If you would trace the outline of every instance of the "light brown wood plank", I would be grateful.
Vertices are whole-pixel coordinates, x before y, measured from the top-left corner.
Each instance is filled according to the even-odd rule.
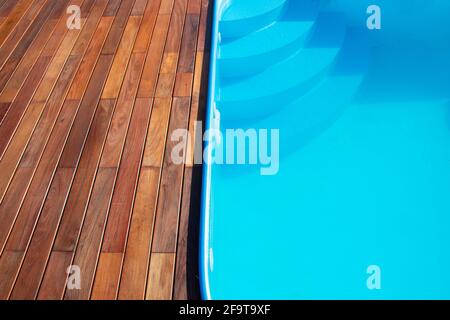
[[[117,290],[117,286],[119,279],[113,277],[117,277],[120,273],[122,263],[123,253],[101,253],[97,269],[97,275],[94,284],[91,299],[96,300],[108,300],[115,299]]]
[[[147,51],[148,45],[152,37],[154,29],[156,23],[156,19],[158,15],[158,11],[160,7],[161,0],[150,0],[147,4],[143,17],[141,27],[138,33],[136,41],[133,50],[134,53],[142,53]]]
[[[175,259],[175,254],[167,253],[152,253],[151,255],[148,279],[146,297],[147,300],[168,300],[172,299],[173,278],[173,274]]]
[[[162,167],[162,163],[164,154],[165,146],[169,123],[170,113],[172,105],[172,98],[155,98],[147,139],[143,161],[143,167],[154,167],[158,168]]]
[[[128,63],[136,36],[141,22],[141,17],[130,17],[125,29],[123,39],[120,44],[116,54],[114,60],[110,73],[110,75],[107,81],[102,95],[102,99],[117,99],[119,94],[123,78],[124,78]]]
[[[162,52],[163,52],[168,30],[170,18],[170,15],[164,14],[158,15],[156,24],[145,65],[139,89],[138,96],[140,98],[148,98],[153,97],[155,92],[159,69],[162,59]]]

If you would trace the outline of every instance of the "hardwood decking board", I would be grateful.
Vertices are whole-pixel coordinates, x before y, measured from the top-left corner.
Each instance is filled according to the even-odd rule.
[[[33,96],[34,91],[33,89],[42,77],[42,76],[51,60],[50,57],[40,57],[33,67],[19,94],[17,99],[12,103],[0,126],[0,154],[3,154],[21,119],[27,107]]]
[[[8,186],[14,174],[16,168],[25,150],[27,145],[35,149],[39,145],[32,144],[28,144],[35,129],[42,130],[46,125],[47,120],[37,122],[42,116],[46,117],[47,113],[41,114],[48,109],[52,110],[49,105],[45,103],[49,98],[50,94],[57,83],[57,79],[61,76],[61,81],[65,81],[65,75],[69,73],[74,64],[70,61],[67,61],[70,52],[77,39],[80,32],[77,30],[72,30],[67,33],[64,31],[63,33],[57,32],[52,36],[47,44],[51,43],[47,53],[42,55],[40,59],[51,59],[51,62],[41,80],[36,84],[37,88],[32,101],[35,107],[39,108],[39,111],[28,109],[23,118],[31,121],[25,126],[19,126],[16,132],[10,141],[8,149],[2,155],[0,163],[0,172],[3,178],[0,181],[0,199],[3,199]],[[57,94],[53,100],[54,95],[50,96],[49,103],[58,99]],[[63,27],[58,23],[58,27],[66,31],[65,21]],[[60,49],[55,45],[61,43]],[[84,0],[73,0],[80,3]],[[36,104],[42,100],[43,104]],[[31,123],[31,131],[27,131],[30,126]],[[81,26],[84,27],[84,21]]]
[[[103,16],[115,16],[118,10],[121,3],[121,0],[110,0],[104,12]]]
[[[0,0],[0,39],[6,46],[0,48],[8,56],[0,56],[5,65],[0,71],[0,130],[10,134],[0,138],[0,145],[4,144],[0,159],[0,299],[199,299],[198,268],[198,238],[201,177],[201,167],[194,164],[193,153],[203,145],[194,133],[200,129],[196,121],[204,118],[208,76],[211,0]],[[176,164],[172,162],[172,153],[180,141],[171,141],[175,129],[188,129],[192,138],[188,143],[186,163]],[[68,4],[82,6],[81,30],[69,30],[66,25],[66,8]],[[71,290],[67,285],[68,269],[72,265],[79,266],[81,274],[81,290]]]
[[[147,3],[147,7],[145,9],[142,21],[141,26],[137,35],[136,41],[133,49],[133,53],[142,53],[147,51],[148,45],[152,38],[161,2],[161,0],[152,0]]]
[[[0,17],[6,19],[14,8],[17,3],[17,0],[1,0],[0,3]]]
[[[79,266],[80,270],[83,274],[81,291],[66,290],[64,299],[89,299],[93,285],[95,273],[97,266],[98,257],[100,253],[104,228],[108,214],[110,202],[114,187],[115,180],[117,173],[117,168],[99,168],[86,213],[82,231],[76,249],[76,253],[71,252],[71,257],[73,257],[73,264]],[[59,288],[64,294],[64,285]]]
[[[148,272],[148,265],[150,257],[150,251],[157,197],[159,185],[160,168],[147,168],[141,168],[135,202],[132,215],[128,240],[123,263],[123,268],[121,276],[118,298],[124,300],[141,300],[145,298],[146,285]]]
[[[175,262],[175,254],[169,253],[152,253],[151,255],[148,279],[147,283],[146,300],[169,300],[172,298],[173,278],[173,274]]]
[[[24,81],[27,77],[32,67],[39,57],[44,47],[49,39],[50,39],[53,32],[57,26],[58,20],[56,19],[51,19],[46,22],[41,31],[19,63],[14,71],[11,75],[4,87],[0,95],[0,101],[13,101],[17,93],[21,87]]]
[[[170,24],[171,14],[159,14],[156,23],[152,39],[144,67],[144,69],[139,88],[138,95],[139,98],[148,98],[153,97],[155,92],[159,69],[162,60],[162,56],[164,49]],[[167,7],[163,6],[164,0],[161,3],[160,11]]]
[[[32,170],[22,170],[23,175],[15,175],[11,183],[13,190],[20,190],[20,192],[12,194],[8,192],[0,205],[0,216],[4,215],[14,219],[8,223],[14,223],[15,217],[22,205],[26,193],[31,184],[31,180],[35,175],[35,171],[40,160],[44,159],[43,165],[44,169],[41,175],[45,176],[45,167],[51,168],[52,166],[45,162],[44,154],[45,148],[55,125],[59,126],[63,125],[66,114],[75,109],[73,100],[64,104],[64,98],[69,88],[74,75],[81,60],[81,56],[70,56],[61,73],[40,119],[31,137],[18,165],[18,168],[32,168]],[[5,223],[0,227],[0,249],[3,248],[6,238],[12,225]],[[33,214],[26,211],[28,208],[24,206],[24,216],[32,220]],[[28,205],[34,207],[36,204],[29,196]],[[51,148],[47,157],[50,161],[54,160],[53,157]],[[68,54],[73,45],[69,45],[69,51],[65,47],[63,51]],[[91,14],[90,19],[96,19],[102,17]],[[61,142],[58,137],[53,136],[54,142]],[[35,182],[35,187],[39,190],[39,182]],[[31,229],[29,228],[21,234],[25,234]],[[33,223],[25,219],[30,225]],[[61,115],[59,110],[64,110]],[[99,5],[105,4],[99,1]],[[20,234],[20,228],[16,228],[18,231]],[[59,116],[61,121],[57,122]],[[51,145],[50,148],[56,147]]]
[[[121,4],[117,12],[117,14],[110,32],[103,48],[102,54],[113,54],[116,50],[118,46],[128,20],[128,18],[134,4],[135,0],[122,0]]]
[[[178,222],[183,178],[183,165],[173,163],[171,155],[174,148],[178,142],[173,142],[170,136],[173,131],[177,129],[187,129],[188,123],[190,103],[190,98],[179,98],[175,97],[173,102],[169,130],[169,134],[167,138],[161,182],[156,218],[153,243],[152,252],[165,253],[176,253],[176,242],[178,226]]]
[[[131,12],[131,16],[143,16],[145,9],[147,5],[148,0],[136,0],[136,1]]]
[[[22,265],[22,269],[19,275],[18,281],[22,281],[19,286],[13,293],[12,297],[19,299],[34,298],[37,293],[42,275],[52,246],[61,217],[62,210],[66,202],[68,192],[74,176],[75,166],[61,167],[62,157],[55,174],[55,179],[51,183],[50,190],[42,207],[36,229],[32,237],[31,242],[27,251],[27,258]],[[86,64],[92,64],[92,67],[87,69],[91,71],[100,53],[101,45],[105,39],[111,23],[111,18],[102,18],[98,26],[95,36],[86,52],[86,59],[82,61],[81,65]],[[73,132],[80,133],[78,123],[86,124],[84,105],[92,105],[92,98],[88,91],[80,105],[63,152],[69,147],[76,147],[71,139]],[[97,134],[101,135],[102,129],[105,133],[107,129],[106,121],[112,112],[110,105],[106,105],[106,108],[100,108],[94,120],[93,127],[88,138],[93,136],[94,142]],[[101,83],[100,79],[96,78],[96,72],[103,76],[105,69],[109,66],[111,58],[106,64],[100,60],[94,70],[94,74],[89,83],[94,83],[96,88],[100,84],[97,97],[99,97],[101,89]],[[84,82],[90,78],[90,74],[78,73],[85,77]],[[61,174],[64,178],[64,185],[57,179]],[[93,151],[91,155],[95,157],[95,150],[88,149],[88,152]],[[83,170],[85,166],[83,162],[79,170]],[[80,157],[73,154],[76,162]],[[96,148],[101,149],[102,143]],[[28,280],[31,276],[35,281]],[[46,231],[40,233],[40,228]],[[53,223],[47,223],[49,219]]]
[[[35,19],[39,14],[42,8],[44,8],[44,16],[47,10],[51,10],[55,0],[35,0],[25,14],[8,37],[3,43],[0,48],[0,67],[2,68],[16,47],[20,44],[23,37],[26,32],[33,23],[33,21],[36,22]]]
[[[8,14],[7,18],[4,22],[0,27],[0,46],[2,46],[16,25],[17,25],[32,3],[32,1],[28,0],[20,0],[15,4],[13,9]]]
[[[0,92],[3,90],[10,77],[22,59],[29,47],[35,39],[50,16],[52,12],[59,9],[62,2],[47,2],[37,16],[23,36],[19,43],[12,52],[10,56],[6,61],[3,67],[0,72]]]
[[[151,112],[152,101],[149,99],[138,99],[136,101],[127,135],[117,179],[116,186],[113,197],[109,216],[102,247],[102,252],[124,252],[126,239],[128,231],[128,222],[130,219],[138,177],[148,124]]]
[[[117,99],[119,94],[123,78],[124,78],[128,63],[136,37],[141,21],[141,17],[130,17],[130,18],[125,28],[123,39],[120,44],[116,53],[112,67],[110,72],[113,77],[109,77],[107,81],[102,95],[102,99]]]
[[[170,27],[168,34],[167,42],[165,48],[165,52],[169,53],[170,52],[179,52],[180,50],[181,42],[186,14],[188,0],[175,0],[174,3],[173,12],[171,20]]]

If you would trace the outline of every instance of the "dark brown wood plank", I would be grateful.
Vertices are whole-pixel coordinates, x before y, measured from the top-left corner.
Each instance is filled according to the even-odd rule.
[[[13,1],[16,3],[11,4],[14,8],[8,13],[7,18],[0,27],[0,46],[2,46],[10,34],[10,33],[19,22],[23,15],[25,14],[32,2],[31,0],[21,0],[17,1]]]
[[[67,60],[74,44],[78,38],[79,30],[71,30],[67,33],[67,29],[64,19],[63,24],[58,23],[57,29],[48,42],[40,59],[50,59],[51,62],[42,78],[34,84],[38,86],[31,102],[32,108],[28,108],[22,118],[26,120],[25,125],[20,125],[8,145],[8,149],[3,152],[0,163],[0,172],[2,176],[0,180],[0,199],[3,199],[8,186],[14,174],[16,168],[29,141],[31,134],[35,128],[41,116],[48,117],[48,112],[43,114],[45,106],[52,112],[58,112],[50,107],[59,99],[58,93],[59,89],[50,97],[49,104],[45,104],[60,75],[63,82],[72,69],[74,59]],[[28,90],[24,91],[25,98],[20,97],[23,88],[27,88],[31,91],[35,91],[34,86],[29,87],[24,85],[19,93],[18,101],[28,100]],[[73,0],[77,3],[81,3],[84,0]],[[40,145],[30,145],[35,149]],[[44,121],[44,128],[48,121]],[[65,69],[63,68],[67,62],[68,62]],[[42,128],[38,126],[37,129],[41,130]],[[62,46],[58,49],[59,43]],[[51,117],[56,114],[50,114]]]
[[[17,0],[1,0],[0,3],[0,16],[1,18],[5,18],[8,17],[8,16],[14,8],[17,3]]]
[[[102,54],[114,54],[118,46],[129,17],[131,11],[134,4],[135,0],[122,0],[112,27],[104,46]]]
[[[156,19],[158,16],[158,12],[161,4],[161,0],[153,0],[148,2],[147,6],[144,13],[144,17],[142,19],[142,24],[136,39],[136,43],[134,44],[133,53],[141,53],[146,52],[151,39],[152,39],[153,33],[156,23]]]
[[[24,170],[24,175],[16,175],[11,183],[13,190],[20,190],[21,192],[15,194],[7,193],[0,206],[0,216],[6,216],[9,218],[8,223],[3,224],[0,228],[0,248],[2,248],[11,227],[10,223],[14,223],[16,214],[20,208],[23,213],[23,220],[26,225],[23,229],[20,225],[15,228],[18,235],[16,240],[20,239],[20,246],[22,246],[28,233],[31,231],[39,202],[36,198],[33,192],[37,192],[40,196],[44,196],[46,192],[45,182],[42,186],[39,179],[49,179],[48,174],[51,170],[52,165],[57,158],[55,153],[64,145],[64,139],[60,139],[68,134],[64,130],[63,125],[68,124],[70,128],[73,117],[66,121],[66,116],[75,116],[78,105],[76,101],[68,101],[62,109],[64,98],[69,88],[82,57],[83,56],[70,56],[52,93],[36,128],[19,163],[19,168],[32,168],[32,170]],[[94,14],[90,16],[90,19],[99,21],[103,10],[101,10],[98,15]],[[29,187],[30,193],[22,207],[22,203]],[[106,1],[102,0],[97,4],[104,9]],[[34,175],[34,168],[38,168],[38,163],[42,164]],[[62,132],[52,130],[54,126]],[[30,182],[32,177],[37,179],[33,179],[34,185]],[[47,155],[41,153],[47,149]],[[62,136],[55,136],[56,132]],[[69,46],[69,53],[72,46]],[[50,136],[53,131],[54,135]],[[61,121],[57,121],[58,117]],[[60,110],[63,110],[60,115]]]
[[[38,15],[41,9],[45,6],[46,2],[51,1],[53,2],[55,0],[35,0],[32,4],[19,22],[14,29],[9,35],[0,48],[0,67],[3,67],[8,58],[16,47],[20,42],[25,33]]]
[[[126,239],[128,231],[128,222],[130,218],[137,182],[148,124],[150,116],[152,102],[149,98],[136,100],[132,118],[131,117],[130,126],[127,134],[126,143],[123,152],[120,166],[111,206],[109,217],[102,248],[102,252],[124,252]]]
[[[48,1],[42,8],[42,9],[31,24],[23,36],[18,44],[13,51],[10,56],[6,61],[3,67],[0,71],[0,92],[3,90],[10,77],[14,71],[24,55],[38,34],[53,11],[59,11],[63,8],[65,1],[53,2],[55,1]]]
[[[19,282],[12,294],[12,298],[17,299],[28,299],[36,297],[42,275],[56,235],[57,228],[61,219],[62,210],[66,202],[67,195],[74,175],[75,166],[65,166],[61,167],[61,158],[55,177],[64,176],[64,185],[57,179],[53,179],[50,187],[50,191],[41,210],[38,223],[30,244],[18,278]],[[105,135],[108,127],[108,120],[112,112],[112,105],[106,105],[105,108],[100,108],[94,119],[92,129],[89,133],[88,139],[87,150],[89,156],[95,157],[95,147],[99,155],[103,142],[101,138],[96,145],[95,143],[99,136]],[[92,66],[87,70],[92,70],[99,55],[101,50],[102,44],[105,39],[112,21],[111,18],[102,18],[92,41],[88,49],[81,65],[88,64]],[[85,96],[80,106],[76,117],[71,129],[71,134],[73,133],[80,119],[86,124],[83,106],[87,104],[91,106],[93,102],[88,87],[88,92]],[[110,61],[106,65],[100,60],[94,70],[94,74],[89,83],[94,83],[94,87],[98,88],[97,98],[99,97],[102,85],[95,73],[103,75]],[[73,147],[75,144],[70,140],[72,136],[70,135],[63,150]],[[78,73],[85,77],[84,82],[90,77],[90,74]],[[86,169],[86,164],[83,161],[79,170]],[[74,154],[77,162],[80,156]]]
[[[65,11],[61,9],[60,18],[52,18],[47,21],[32,44],[29,49],[23,57],[13,74],[11,76],[0,95],[0,101],[13,101],[16,95],[30,71],[32,67],[41,54],[41,53],[48,41],[54,37],[53,32],[61,28],[58,23],[65,15]],[[59,10],[54,10],[52,14],[53,15]],[[68,2],[59,2],[63,4]],[[62,5],[62,9],[66,8]]]

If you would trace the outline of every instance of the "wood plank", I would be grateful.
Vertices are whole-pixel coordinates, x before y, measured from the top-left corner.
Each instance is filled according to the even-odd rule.
[[[175,254],[169,253],[152,253],[151,256],[146,295],[146,300],[168,300],[172,299],[173,278],[173,274],[175,259]]]
[[[170,15],[165,14],[163,15],[158,15],[158,16],[155,28],[145,64],[138,95],[139,98],[149,98],[153,97],[155,92],[159,69],[162,59],[162,54],[164,49],[164,45],[166,40],[170,19]]]
[[[114,109],[115,101],[109,100],[102,100],[100,103],[97,118],[94,122],[85,146],[70,192],[59,228],[58,235],[54,246],[54,250],[66,251],[69,252],[74,251],[84,213],[88,203],[91,190],[97,170],[98,164],[108,128],[110,124],[112,113]]]
[[[125,28],[124,35],[116,54],[114,60],[110,73],[110,75],[107,81],[102,95],[102,99],[117,99],[119,94],[123,79],[127,68],[131,53],[141,21],[141,17],[130,17],[127,24]]]
[[[43,8],[25,33],[20,42],[8,58],[0,72],[0,92],[2,92],[11,76],[21,61],[30,46],[34,41],[39,34],[42,28],[47,24],[47,20],[50,16],[53,11],[60,11],[63,6],[63,2],[54,3],[48,2]],[[43,30],[48,34],[50,30]],[[50,19],[50,23],[52,22]]]
[[[142,53],[147,51],[149,43],[152,38],[157,18],[161,3],[161,0],[152,0],[148,2],[144,12],[141,27],[139,30],[135,44],[133,49],[133,53]]]
[[[21,170],[20,174],[15,173],[10,183],[4,190],[8,187],[10,191],[4,193],[3,201],[0,204],[0,216],[3,222],[0,228],[0,252],[3,247],[6,239],[15,220],[29,187],[36,168],[56,120],[61,106],[60,99],[55,98],[54,102],[48,105],[30,140],[24,152],[18,165],[13,163],[7,163],[2,161],[0,164],[2,176],[6,178],[1,183],[2,186],[11,179],[13,172],[3,171],[4,167],[11,167],[21,169],[31,169],[29,170]],[[76,62],[69,60],[68,63],[67,73],[63,74],[61,78],[61,84],[57,89],[58,95],[67,85],[66,81],[69,74],[75,72]],[[65,107],[75,109],[72,101]],[[60,116],[64,119],[67,111]]]
[[[152,252],[167,253],[176,253],[176,248],[179,214],[183,179],[183,165],[173,163],[171,159],[173,149],[179,142],[172,141],[170,135],[174,130],[179,129],[187,128],[189,115],[190,102],[190,98],[178,98],[174,97],[169,129],[169,135],[167,138],[161,182],[156,218],[153,244],[152,248]]]
[[[116,50],[122,36],[123,32],[128,20],[128,17],[131,11],[134,4],[135,0],[122,0],[121,4],[119,8],[112,27],[107,39],[103,48],[102,54],[114,54]]]
[[[11,76],[0,95],[0,101],[13,101],[35,62],[36,62],[45,46],[52,37],[54,31],[58,29],[58,24],[59,20],[56,18],[48,20],[42,28],[39,34],[33,42],[29,49],[23,57],[14,72]],[[64,17],[65,12],[64,11],[60,18]],[[56,10],[52,13],[55,13],[59,10]],[[59,3],[67,3],[66,1]]]
[[[110,209],[102,246],[102,253],[109,252],[120,253],[124,253],[132,207],[133,205],[139,170],[148,122],[150,116],[151,104],[150,100],[143,99],[135,101],[136,103],[127,136],[127,140],[123,152],[122,161],[119,170]],[[120,279],[121,269],[113,270],[106,270],[107,274],[101,274],[105,270],[99,269],[96,274],[96,279],[108,279],[111,286],[114,282],[114,287],[118,288]],[[112,294],[102,298],[115,298],[117,293]],[[94,291],[99,290],[94,287]]]
[[[0,17],[4,19],[10,15],[15,6],[18,2],[17,0],[1,0],[0,13]]]
[[[64,299],[89,299],[93,283],[98,257],[100,253],[103,235],[115,182],[117,172],[117,168],[99,168],[86,214],[85,219],[77,247],[75,256],[73,260],[73,264],[78,265],[83,276],[81,290],[73,291],[66,291]],[[64,286],[60,286],[60,291],[64,292]]]
[[[36,128],[19,163],[19,168],[36,168],[55,124],[63,104],[64,98],[69,88],[77,68],[81,60],[81,56],[70,56],[66,63],[47,104]],[[14,190],[21,190],[21,192],[15,194],[7,193],[3,201],[0,205],[0,216],[4,215],[11,219],[11,223],[15,221],[15,216],[22,204],[25,194],[30,186],[32,175],[34,174],[34,170],[23,171],[28,174],[21,175],[14,178],[11,182]],[[11,226],[7,223],[1,226],[0,231],[0,241],[5,240]],[[73,101],[68,101],[65,106],[72,111],[77,111]],[[98,20],[101,16],[102,10],[99,15],[93,14],[89,19]],[[27,212],[24,216],[32,219],[35,213]],[[100,0],[97,5],[105,7],[105,0]],[[35,186],[41,193],[42,189],[39,187],[39,183],[35,181]],[[29,197],[29,204],[32,208],[36,206]],[[64,121],[67,111],[64,111],[60,117]],[[54,161],[54,155],[49,154],[48,158]],[[53,137],[54,141],[61,143],[58,137]],[[45,176],[45,163],[41,175]],[[24,235],[31,230],[24,230]],[[30,225],[33,223],[25,219]],[[4,243],[0,242],[0,249]],[[57,124],[60,126],[66,121]]]
[[[3,23],[0,28],[0,46],[2,46],[6,39],[7,39],[11,32],[21,19],[21,18],[27,11],[29,7],[32,3],[32,1],[26,0],[19,0],[12,11],[8,13],[7,19]]]
[[[188,0],[175,0],[174,5],[167,41],[165,49],[165,52],[180,52],[181,41],[183,33],[183,29],[186,15],[187,7]]]
[[[136,0],[132,10],[131,12],[131,16],[143,16],[145,9],[147,5],[148,0]]]
[[[151,119],[149,127],[146,145],[143,160],[143,167],[154,167],[158,168],[162,167],[163,155],[164,157],[165,144],[168,130],[170,115],[172,104],[172,98],[155,98]]]
[[[0,180],[0,200],[5,196],[6,189],[10,183],[18,163],[21,158],[24,151],[30,140],[31,134],[35,129],[41,116],[45,119],[49,116],[48,111],[50,111],[50,116],[54,116],[58,110],[52,108],[60,98],[56,93],[60,93],[60,89],[56,88],[55,94],[50,97],[49,104],[36,104],[36,102],[46,102],[58,79],[61,75],[61,81],[65,81],[73,70],[75,58],[67,60],[70,52],[77,39],[80,32],[79,30],[71,30],[66,34],[67,29],[64,21],[63,25],[59,24],[58,28],[62,27],[63,33],[56,31],[45,47],[51,44],[44,56],[44,53],[40,59],[52,59],[49,67],[43,76],[34,96],[32,101],[35,107],[39,108],[38,112],[28,109],[24,116],[25,119],[29,120],[33,128],[30,132],[25,131],[23,126],[19,126],[13,138],[9,144],[9,149],[2,154],[2,161],[0,161],[0,172],[3,176]],[[35,150],[40,146],[32,143],[31,147]],[[45,127],[49,120],[44,120],[40,122]],[[42,127],[38,126],[36,130],[42,130]],[[33,118],[27,118],[31,115],[36,116]],[[57,50],[60,42],[62,46]],[[22,89],[29,87],[24,85]],[[19,101],[24,100],[21,97]],[[42,114],[43,110],[47,112]],[[28,129],[28,125],[24,128]],[[20,190],[24,190],[23,186]],[[27,94],[27,89],[24,94]],[[82,25],[84,28],[84,21]],[[28,88],[32,91],[32,88]]]
[[[117,290],[118,279],[111,278],[119,275],[122,263],[123,253],[101,253],[99,261],[97,270],[97,274],[93,288],[91,299],[96,300],[106,300],[115,299]]]
[[[0,67],[3,67],[5,63],[18,44],[20,43],[23,36],[33,22],[33,21],[38,15],[40,11],[43,7],[47,7],[51,11],[52,5],[46,4],[47,0],[40,0],[35,0],[29,8],[25,14],[8,37],[3,43],[0,48]],[[49,1],[54,2],[54,0],[48,0]]]
[[[198,31],[199,27],[199,14],[187,14],[183,34],[182,43],[178,65],[178,73],[193,73],[194,69],[196,48],[197,44]]]
[[[60,170],[56,173],[49,191],[49,196],[53,201],[45,205],[40,216],[39,221],[33,234],[32,240],[27,249],[26,256],[24,251],[22,255],[23,260],[21,266],[18,263],[16,266],[18,274],[10,299],[18,300],[31,299],[35,299],[37,294],[37,289],[39,286],[49,252],[48,248],[51,247],[56,229],[59,222],[58,208],[64,204],[67,195],[62,191],[67,189],[70,185],[72,173],[71,169]]]
[[[98,59],[103,45],[105,40],[105,38],[109,31],[113,21],[113,17],[102,17],[96,31],[94,36],[84,56],[81,64],[74,79],[70,90],[67,95],[66,99],[71,100],[81,100],[85,94],[89,78],[93,74],[93,70],[96,65]],[[102,78],[107,76],[102,75]]]
[[[125,142],[126,134],[133,109],[135,97],[141,74],[142,66],[145,56],[142,54],[132,54],[128,69],[125,77],[124,86],[121,90],[110,130],[103,153],[100,167],[118,167],[124,142]]]
[[[152,101],[149,99],[137,99],[135,105],[126,139],[118,174],[107,225],[103,241],[102,252],[124,252],[128,230],[128,226],[134,201],[135,191],[136,190],[138,177],[148,124],[151,112]]]
[[[102,103],[97,110],[86,144],[85,151],[77,169],[77,175],[71,189],[72,191],[68,201],[66,202],[70,186],[74,178],[75,168],[58,168],[55,176],[64,175],[66,184],[61,185],[57,179],[53,179],[50,191],[44,204],[37,228],[34,234],[18,278],[18,282],[12,296],[13,298],[22,299],[36,298],[42,276],[56,236],[57,228],[60,223],[64,206],[73,204],[73,199],[81,195],[73,190],[80,185],[80,177],[86,185],[90,175],[92,180],[93,179],[110,120],[112,114],[114,103]],[[51,218],[45,219],[46,215]],[[40,228],[45,231],[39,232]],[[52,223],[47,222],[51,219]]]
[[[9,289],[12,285],[14,281],[14,271],[15,267],[20,261],[22,257],[22,253],[18,252],[10,251],[5,251],[0,258],[0,300],[7,300],[9,293]]]
[[[174,92],[174,97],[189,97],[191,96],[193,80],[193,73],[177,73],[176,78]]]
[[[121,3],[121,0],[110,0],[104,12],[103,16],[115,16],[118,10]]]
[[[200,16],[199,29],[199,34],[197,44],[197,52],[201,52],[208,51],[211,45],[210,40],[211,36],[210,32],[211,32],[209,27],[211,24],[212,17],[213,5],[209,5],[211,0],[202,0],[201,12]]]
[[[68,252],[63,252],[53,251],[50,256],[48,265],[41,285],[37,299],[42,300],[58,300],[62,299],[61,286],[63,289],[66,285],[67,276],[66,269],[71,265],[71,261],[72,255]]]
[[[134,100],[134,97],[136,93],[143,63],[144,55],[133,55],[131,58],[125,79],[126,84],[123,88],[117,104],[118,106],[113,118],[109,137],[112,131],[113,133],[113,128],[121,127],[117,125],[122,121],[122,116],[124,111],[126,114],[127,105]],[[72,223],[74,222],[66,224],[72,228],[61,233],[61,239],[57,239],[55,246],[59,250],[63,248],[66,250],[70,249],[73,250],[76,243],[73,238],[70,240],[70,235],[78,234],[79,230],[81,227],[79,222]],[[92,254],[93,252],[85,252],[80,247],[80,253],[77,249],[77,259],[88,262],[83,268],[90,270],[93,279],[93,269],[92,259],[85,259],[89,257],[82,256],[84,252],[86,255]],[[86,233],[83,227],[82,240]],[[88,294],[88,292],[80,292],[79,294],[84,295]],[[88,213],[87,220],[91,214],[88,208]],[[107,155],[107,150],[102,153]],[[74,294],[69,294],[68,299]],[[89,274],[88,270],[83,272]],[[97,192],[94,185],[94,192]],[[101,199],[105,199],[104,195]]]
[[[12,103],[1,124],[0,129],[0,154],[3,154],[11,139],[28,105],[32,98],[35,89],[51,60],[51,57],[40,57],[36,63],[30,73],[22,88],[19,92],[18,98]]]
[[[176,263],[174,283],[174,299],[179,300],[200,299],[199,292],[198,272],[199,268],[198,263],[199,250],[198,246],[199,240],[199,230],[201,195],[202,171],[201,165],[193,168],[189,166],[185,168],[181,210],[180,217],[180,226],[177,247]]]
[[[68,138],[70,130],[75,120],[75,116],[79,110],[80,106],[79,100],[66,100],[63,108],[45,148],[19,212],[17,216],[17,220],[11,232],[6,246],[7,250],[15,250],[25,252],[30,244],[34,250],[31,254],[42,252],[49,252],[60,220],[60,209],[64,204],[67,194],[63,190],[67,190],[72,180],[68,178],[66,184],[62,187],[58,185],[58,180],[53,180],[55,173],[56,167]],[[41,254],[42,260],[33,260],[35,256],[26,261],[25,268],[26,274],[20,278],[19,288],[13,298],[30,298],[35,296],[40,282],[40,277],[45,267],[46,261],[45,254]],[[104,40],[111,24],[111,18],[106,18],[98,24],[98,33],[86,51],[89,56],[82,63],[91,63],[92,68],[96,61],[89,58],[92,54],[97,58]],[[49,206],[44,208],[44,216],[41,215],[42,209],[49,188],[56,191],[50,194]],[[33,242],[32,235],[42,227],[46,232],[37,234],[37,242]],[[34,276],[36,282],[28,282],[26,276],[30,274]],[[64,83],[66,89],[61,91],[67,92],[71,80]],[[59,188],[51,188],[52,179]],[[91,79],[97,87],[99,79]],[[57,170],[56,174],[65,172],[67,170]],[[79,63],[82,58],[75,56]],[[100,4],[104,8],[107,1]],[[102,69],[99,73],[103,74],[106,69]],[[91,76],[87,73],[85,81]],[[73,174],[73,168],[70,173],[71,178]],[[45,217],[41,225],[41,217]],[[18,271],[21,265],[16,265]],[[54,223],[47,223],[49,219]],[[25,283],[31,287],[23,286]],[[101,61],[97,66],[102,66]],[[100,96],[101,86],[98,92]]]
[[[151,241],[152,237],[157,196],[159,186],[160,168],[142,168],[140,172],[139,181],[130,226],[129,236],[124,259],[118,298],[124,300],[141,300],[145,298],[146,284],[150,254]]]

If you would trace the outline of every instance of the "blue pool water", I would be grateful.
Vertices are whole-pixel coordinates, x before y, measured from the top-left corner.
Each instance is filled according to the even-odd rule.
[[[202,296],[206,299],[450,299],[450,21],[450,2],[445,0],[381,0],[363,1],[343,0],[215,0],[207,128],[224,132],[228,129],[279,129],[279,172],[273,175],[261,175],[258,165],[208,164],[204,166],[204,177],[200,260]],[[372,3],[381,8],[381,30],[369,30],[366,25],[367,8]],[[204,146],[210,158],[227,141],[210,139]],[[368,286],[370,266],[377,266],[376,288]]]

